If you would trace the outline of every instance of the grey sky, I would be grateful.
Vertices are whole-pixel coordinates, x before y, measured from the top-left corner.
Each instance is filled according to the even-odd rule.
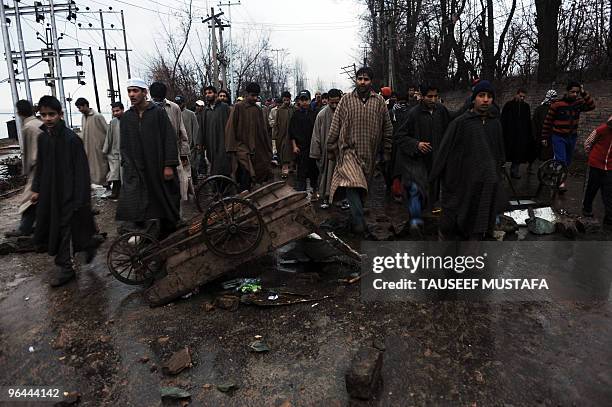
[[[241,5],[232,7],[233,31],[234,38],[258,35],[264,30],[270,30],[271,47],[288,49],[290,61],[299,56],[304,62],[310,90],[314,90],[317,78],[326,86],[333,84],[345,89],[351,85],[339,69],[353,62],[358,50],[359,16],[364,9],[354,0],[311,0],[307,1],[287,0],[241,0]],[[133,77],[144,72],[144,61],[155,52],[155,43],[161,29],[161,19],[174,23],[175,18],[170,15],[176,10],[184,7],[185,1],[140,0],[88,0],[76,1],[82,12],[87,5],[94,11],[112,6],[114,10],[124,9],[128,36],[128,47],[136,50],[129,55]],[[110,103],[106,95],[108,85],[102,52],[96,49],[103,44],[100,32],[80,30],[73,24],[65,20],[65,13],[58,13],[58,30],[65,33],[65,37],[60,43],[62,48],[71,47],[94,48],[96,67],[102,110]],[[81,87],[74,81],[65,81],[66,96],[70,94],[75,98],[83,95],[95,106],[93,88],[89,58],[83,59],[87,85]],[[27,16],[23,22],[24,40],[28,49],[39,49],[42,43],[35,38],[35,30],[44,31],[43,26],[35,22],[33,16]],[[11,111],[10,86],[5,82],[0,84],[0,112]],[[206,7],[217,6],[218,0],[198,0],[193,3],[198,15],[204,15]],[[100,26],[98,14],[80,14],[77,21],[86,26],[91,23],[96,27]],[[120,30],[108,34],[109,47],[124,48]],[[74,75],[77,69],[73,58],[66,58],[62,60],[64,75]],[[40,83],[32,85],[33,96],[35,100],[44,94],[49,94],[51,90]],[[47,71],[46,64],[42,63],[30,70],[30,77],[41,76]],[[120,26],[118,15],[105,15],[105,26]],[[119,56],[120,81],[125,84],[126,74],[124,55]],[[0,75],[2,79],[7,77],[6,63],[3,59],[0,68]],[[196,22],[202,38],[207,36],[206,25]],[[17,50],[17,39],[12,26],[11,39],[13,49]],[[21,6],[33,5],[34,0],[21,0]],[[20,97],[25,98],[24,87],[20,86]],[[122,92],[122,101],[127,102],[126,93]],[[2,116],[3,123],[7,117]]]

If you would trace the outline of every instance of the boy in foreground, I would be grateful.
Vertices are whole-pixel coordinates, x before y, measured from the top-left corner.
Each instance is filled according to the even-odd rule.
[[[64,285],[76,277],[71,258],[71,243],[74,253],[82,251],[86,252],[86,262],[90,263],[95,256],[96,246],[93,236],[96,231],[91,206],[91,185],[88,160],[81,139],[65,125],[61,103],[54,97],[44,95],[38,103],[39,111],[43,123],[38,141],[37,163],[32,186],[32,202],[38,204],[34,242],[46,248],[49,255],[55,257],[55,270],[50,273],[49,284],[54,287]]]

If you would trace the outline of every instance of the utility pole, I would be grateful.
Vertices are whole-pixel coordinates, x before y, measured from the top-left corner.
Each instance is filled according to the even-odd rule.
[[[17,113],[16,104],[18,102],[19,98],[15,76],[15,71],[13,65],[12,51],[11,47],[7,19],[5,13],[4,3],[0,3],[0,22],[2,29],[2,34],[4,45],[10,84],[11,88],[12,102],[19,144],[22,152],[23,152],[23,143],[21,131],[21,121]],[[25,158],[22,153],[22,163]]]
[[[58,77],[57,86],[59,93],[59,99],[61,104],[64,111],[66,111],[66,106],[63,83],[63,77],[61,63],[60,50],[58,40],[57,30],[55,18],[55,11],[54,4],[53,0],[49,0],[50,11],[51,27],[51,31],[55,60],[57,76]]]
[[[220,54],[221,54],[219,58],[220,59],[220,63],[221,75],[223,85],[221,85],[225,88],[227,88],[227,77],[226,62],[224,49],[223,36],[223,26],[218,26],[219,30],[219,34]]]
[[[368,46],[364,45],[360,48],[362,48],[363,54],[363,65],[361,66],[366,67],[368,65],[367,62],[367,47]]]
[[[89,47],[89,53],[91,65],[93,81],[95,96],[97,108],[98,112],[100,112],[100,103],[98,90],[96,73],[92,49],[93,48]]]
[[[111,104],[115,102],[115,93],[113,79],[113,75],[112,70],[110,53],[107,47],[106,37],[103,16],[103,11],[99,10],[100,19],[103,42],[107,72],[108,81],[109,85],[108,93],[111,100]]]
[[[118,62],[116,47],[115,48],[115,52],[112,57],[115,63],[115,68],[117,84],[117,89],[119,101],[121,102],[122,97],[121,96],[121,85],[119,77]]]
[[[131,78],[131,74],[129,62],[129,54],[132,50],[127,48],[127,41],[123,11],[100,10],[98,11],[83,11],[82,14],[99,14],[101,25],[100,27],[86,27],[81,27],[81,24],[77,24],[81,30],[100,31],[102,32],[103,42],[103,47],[99,47],[99,51],[104,51],[107,76],[109,84],[109,88],[107,91],[107,95],[110,99],[112,104],[117,98],[121,99],[121,94],[120,90],[121,86],[118,70],[118,65],[116,60],[118,52],[125,52],[126,58],[126,65],[128,78]],[[106,35],[107,31],[122,31],[125,49],[118,49],[115,47],[112,49],[107,48]],[[109,28],[105,27],[103,17],[104,14],[121,14],[122,28],[115,28],[112,23]],[[117,77],[117,90],[115,89],[115,85],[113,77],[113,61],[115,61],[115,73]],[[95,71],[94,73],[94,81],[95,79]]]
[[[269,51],[276,53],[276,62],[277,76],[279,80],[278,87],[278,91],[281,92],[284,90],[280,89],[282,85],[280,82],[281,77],[280,73],[281,73],[280,69],[279,54],[281,52],[285,52],[287,51],[286,47],[281,49],[272,49]]]
[[[17,32],[19,48],[19,51],[21,59],[22,70],[25,86],[26,96],[28,100],[32,103],[33,102],[29,78],[29,74],[26,60],[25,49],[19,11],[19,0],[13,0],[14,7],[15,13],[15,20]]]
[[[229,16],[229,39],[230,43],[229,48],[229,58],[227,59],[228,63],[229,75],[230,87],[231,88],[227,90],[232,94],[237,94],[235,87],[233,65],[233,43],[232,30],[231,26],[232,24],[231,6],[241,5],[240,0],[236,2],[232,3],[230,0],[225,3],[219,2],[218,7],[227,7]]]
[[[218,58],[217,51],[218,53],[215,25],[215,21],[213,16],[213,20],[211,25],[212,51],[213,73],[213,84],[217,89],[219,86],[219,69]],[[211,8],[211,15],[214,15],[214,10],[215,9]]]
[[[219,86],[219,63],[217,53],[217,44],[216,33],[217,19],[221,23],[217,18],[221,16],[225,13],[221,12],[216,14],[214,12],[214,8],[211,8],[211,16],[206,18],[202,20],[202,24],[211,21],[211,44],[212,52],[213,74],[213,84],[217,89]]]
[[[124,46],[126,61],[127,75],[129,80],[131,78],[131,74],[129,60],[129,54],[127,44],[126,32],[125,28],[124,15],[123,10],[120,11],[121,15],[122,29],[123,32]]]
[[[54,53],[52,45],[52,36],[50,28],[45,28],[45,38],[44,42],[46,47],[47,54],[46,59],[49,68],[48,79],[46,83],[51,89],[52,96],[57,97],[57,93],[55,69],[55,62],[53,56]]]
[[[63,37],[58,35],[55,17],[58,13],[67,12],[67,20],[76,19],[76,8],[72,1],[66,3],[56,4],[51,0],[47,6],[36,0],[33,6],[26,6],[18,7],[16,0],[14,10],[7,7],[2,7],[3,22],[6,22],[6,18],[12,16],[16,17],[16,23],[21,49],[17,52],[11,52],[8,57],[12,60],[21,58],[24,74],[24,80],[14,79],[15,83],[22,82],[26,83],[26,90],[29,88],[27,84],[37,81],[44,81],[47,86],[51,87],[54,97],[59,92],[59,99],[63,109],[66,109],[63,81],[70,79],[77,79],[79,83],[84,84],[83,80],[84,72],[78,71],[76,76],[63,76],[60,58],[69,57],[76,57],[78,66],[83,64],[79,59],[83,51],[79,48],[59,48],[59,42]],[[49,28],[46,28],[44,38],[37,31],[36,35],[39,40],[45,44],[45,48],[34,51],[28,51],[22,46],[23,42],[20,27],[20,18],[26,15],[33,15],[38,23],[44,22],[46,13],[50,16]],[[36,59],[46,61],[49,65],[50,72],[39,78],[33,78],[29,76],[26,63],[28,59]],[[10,42],[8,47],[10,51]]]

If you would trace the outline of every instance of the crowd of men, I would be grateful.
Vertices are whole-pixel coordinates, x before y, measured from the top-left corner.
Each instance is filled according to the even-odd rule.
[[[355,90],[343,95],[337,88],[312,96],[308,90],[300,91],[294,99],[289,92],[261,103],[259,84],[247,83],[242,97],[233,105],[227,91],[208,86],[192,112],[181,95],[169,101],[165,83],[132,78],[126,86],[131,105],[126,111],[121,103],[113,103],[111,124],[82,97],[75,102],[83,117],[79,136],[66,126],[60,101],[51,96],[43,96],[37,104],[38,118],[29,102],[21,100],[16,106],[22,120],[24,173],[29,176],[21,208],[21,226],[11,235],[30,235],[54,257],[56,266],[49,283],[57,287],[75,277],[70,258],[72,252],[84,251],[88,262],[95,256],[96,246],[93,236],[96,230],[91,203],[91,183],[108,187],[108,198],[118,200],[116,216],[123,230],[144,230],[162,240],[181,225],[181,202],[192,198],[196,181],[204,176],[223,175],[233,178],[243,191],[273,180],[273,166],[279,166],[282,180],[295,170],[295,189],[301,191],[311,190],[310,198],[325,210],[335,203],[350,211],[350,229],[358,235],[367,232],[363,208],[376,168],[383,172],[389,194],[404,205],[410,217],[410,232],[421,235],[427,210],[440,215],[439,237],[446,240],[481,239],[492,233],[509,200],[503,184],[506,161],[510,161],[511,178],[520,178],[520,165],[542,159],[554,157],[569,166],[575,149],[580,113],[594,109],[594,102],[579,83],[569,82],[566,94],[558,101],[556,91],[550,90],[532,115],[523,88],[500,110],[493,85],[485,80],[474,80],[471,94],[461,109],[452,113],[441,102],[437,86],[410,87],[407,93],[396,94],[386,86],[378,94],[372,87],[373,71],[365,66],[356,72]],[[600,189],[605,203],[605,224],[612,226],[612,118],[590,134],[585,143],[589,167],[582,214],[592,217],[592,202]]]

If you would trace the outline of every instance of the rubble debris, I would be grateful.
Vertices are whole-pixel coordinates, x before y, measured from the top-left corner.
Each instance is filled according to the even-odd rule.
[[[514,233],[518,231],[519,227],[517,223],[512,217],[504,215],[499,216],[500,223],[498,226],[498,230],[501,231],[505,232],[506,234],[510,234]]]
[[[224,295],[215,299],[214,306],[218,308],[227,310],[232,312],[237,310],[240,302],[240,298],[236,296],[230,295]]]
[[[560,218],[554,224],[556,232],[562,234],[568,238],[573,239],[579,234],[578,229],[574,220],[566,218]]]
[[[71,406],[76,404],[80,401],[81,397],[81,395],[78,391],[74,391],[72,392],[63,392],[63,399],[60,401],[54,404],[54,407],[60,407]]]
[[[168,336],[164,336],[159,338],[158,337],[157,342],[161,345],[162,345],[166,343],[170,340],[170,337]]]
[[[538,235],[544,235],[551,234],[555,232],[555,225],[551,222],[545,219],[537,217],[526,220],[528,230],[532,233]]]
[[[143,364],[145,364],[149,362],[150,358],[146,356],[142,356],[144,357],[139,358],[139,362]]]
[[[236,384],[232,383],[228,383],[224,384],[221,384],[217,385],[217,389],[222,392],[224,393],[228,393],[234,390],[238,389],[238,387]]]
[[[192,361],[189,349],[187,346],[179,351],[175,352],[169,360],[162,366],[162,370],[164,374],[171,375],[176,375],[185,369],[192,366]]]
[[[179,399],[190,398],[191,394],[187,391],[177,387],[161,387],[160,390],[161,398],[164,399]]]
[[[251,343],[250,342],[249,348],[254,352],[261,353],[270,351],[271,349],[267,343],[266,343],[262,340],[257,340]]]
[[[60,349],[68,347],[71,345],[72,339],[69,334],[67,329],[63,328],[61,328],[57,337],[54,341],[52,347],[55,349]]]
[[[587,233],[587,234],[599,232],[601,228],[601,224],[597,219],[591,218],[578,218],[575,223],[577,228],[580,233]]]
[[[390,223],[386,222],[376,222],[378,223],[373,223],[368,224],[367,228],[368,232],[368,239],[375,241],[389,241],[394,239],[393,227]]]
[[[376,349],[368,347],[366,347],[359,350],[353,359],[349,368],[345,376],[346,387],[349,394],[352,397],[364,400],[369,400],[373,398],[380,388],[382,378],[381,374],[383,359],[383,353]]]
[[[336,297],[336,295],[328,295],[317,298],[302,298],[298,299],[290,298],[297,296],[308,297],[308,295],[304,295],[291,293],[286,293],[278,292],[279,298],[273,301],[267,299],[267,294],[261,295],[261,293],[244,295],[241,297],[240,302],[247,305],[268,306],[281,306],[305,303],[318,302],[327,299]]]
[[[215,309],[215,305],[213,303],[209,302],[205,302],[203,305],[204,310],[207,312],[213,311]]]

